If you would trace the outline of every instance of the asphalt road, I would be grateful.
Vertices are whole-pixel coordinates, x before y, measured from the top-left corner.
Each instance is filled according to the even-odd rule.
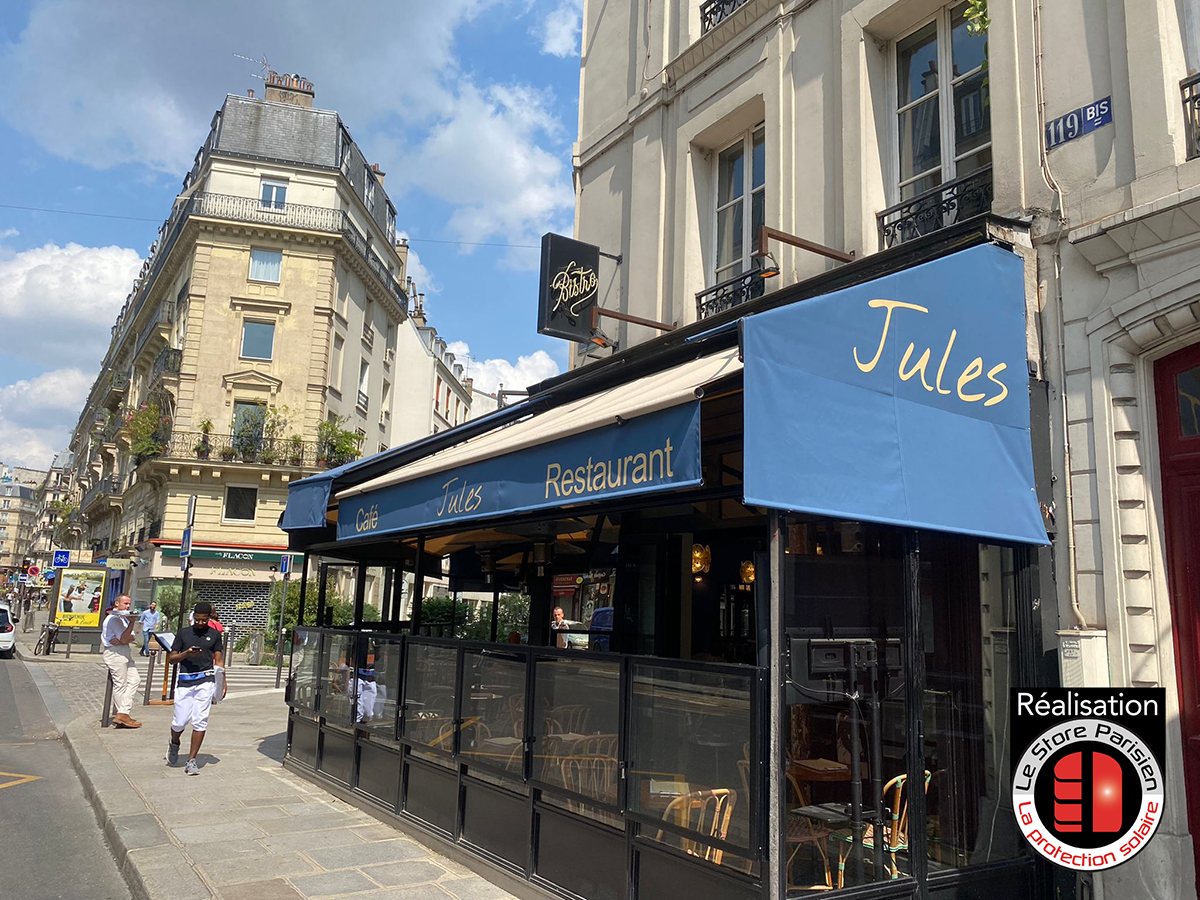
[[[0,659],[0,897],[28,900],[129,900],[131,895],[116,866],[79,781],[38,692],[23,663],[17,659]]]

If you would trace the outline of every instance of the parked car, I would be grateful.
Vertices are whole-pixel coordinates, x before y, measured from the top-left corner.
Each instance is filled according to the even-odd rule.
[[[15,650],[15,626],[8,605],[5,603],[0,605],[0,658],[12,658]]]
[[[591,635],[589,645],[590,649],[598,651],[609,651],[614,620],[614,607],[609,606],[595,609],[590,621],[589,630]]]

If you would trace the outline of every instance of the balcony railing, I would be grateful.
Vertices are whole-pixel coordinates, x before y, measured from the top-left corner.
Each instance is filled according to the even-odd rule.
[[[1184,79],[1181,83],[1181,90],[1185,116],[1186,129],[1187,159],[1192,159],[1200,157],[1200,74]]]
[[[80,510],[87,510],[98,500],[105,496],[112,495],[118,495],[122,492],[121,479],[115,476],[109,476],[101,479],[94,486],[84,493],[80,506]]]
[[[173,322],[175,308],[173,302],[163,302],[152,318],[148,321],[139,334],[134,350],[134,357],[139,353],[159,327],[168,326]]]
[[[755,270],[750,270],[696,294],[697,312],[699,319],[704,319],[746,302],[762,296],[765,291],[765,279]]]
[[[357,392],[357,407],[364,413],[368,411],[369,407],[369,398],[367,394],[361,390]]]
[[[993,173],[990,164],[958,179],[945,183],[879,213],[877,217],[881,250],[889,248],[990,210],[993,198]]]
[[[203,193],[195,195],[194,215],[208,217],[329,232],[338,232],[342,230],[345,213],[339,209],[290,203],[276,205],[264,203],[259,197],[249,197]]]
[[[250,432],[241,434],[205,435],[199,432],[175,432],[168,440],[159,456],[168,459],[195,459],[290,467],[321,467],[344,462],[339,460],[330,460],[319,442],[294,441],[290,438],[267,439]]]
[[[164,375],[178,375],[180,372],[183,350],[174,348],[166,347],[160,351],[153,364],[151,371],[151,383],[155,382]]]
[[[373,348],[374,338],[374,329],[370,323],[364,323],[362,333],[362,342],[369,348]]]
[[[746,0],[707,0],[700,7],[701,34],[706,34],[748,1]]]

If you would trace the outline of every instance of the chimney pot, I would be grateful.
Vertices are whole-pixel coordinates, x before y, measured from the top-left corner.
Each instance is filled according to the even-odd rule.
[[[251,99],[255,98],[254,97],[254,89],[248,89],[247,92],[247,97]]]

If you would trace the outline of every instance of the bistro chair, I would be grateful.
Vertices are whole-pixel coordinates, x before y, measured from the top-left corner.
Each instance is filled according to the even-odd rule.
[[[576,794],[591,798],[601,803],[616,803],[617,761],[614,757],[590,756],[572,756],[563,758],[560,762],[563,787]],[[581,812],[585,804],[576,800],[567,800],[568,809],[574,812]]]
[[[547,734],[580,734],[585,733],[590,710],[587,706],[579,704],[570,704],[548,708],[545,712],[545,726]]]
[[[786,867],[788,889],[796,887],[803,890],[832,890],[832,882],[830,864],[826,839],[834,831],[806,815],[798,809],[789,809],[787,815],[787,826],[786,839],[789,850]],[[814,846],[823,863],[825,878],[825,884],[797,886],[792,877],[794,861],[799,852],[806,844]],[[801,806],[806,806],[805,795],[795,775],[788,770],[785,774],[792,793]]]
[[[664,810],[663,820],[698,834],[721,840],[726,838],[733,810],[737,801],[737,793],[734,789],[721,788],[687,793],[673,799]],[[703,844],[695,838],[680,838],[682,850],[689,854],[720,865],[724,851],[707,844]],[[660,829],[655,839],[662,842],[664,831]]]
[[[511,694],[507,701],[508,710],[511,717],[513,729],[513,736],[519,738],[524,738],[525,718],[525,696],[523,692]]]
[[[892,879],[900,877],[896,853],[908,850],[908,794],[905,790],[908,775],[901,774],[888,781],[883,790],[886,806],[890,811],[890,821],[884,824],[882,838],[885,851],[890,858],[890,866],[885,860],[885,865]],[[831,839],[841,842],[843,846],[839,850],[838,877],[838,889],[843,888],[845,863],[853,849],[853,835],[850,831],[843,829],[832,834]],[[876,838],[875,827],[872,823],[865,828],[862,841],[864,850],[873,850]],[[925,769],[923,789],[927,794],[932,773]]]

